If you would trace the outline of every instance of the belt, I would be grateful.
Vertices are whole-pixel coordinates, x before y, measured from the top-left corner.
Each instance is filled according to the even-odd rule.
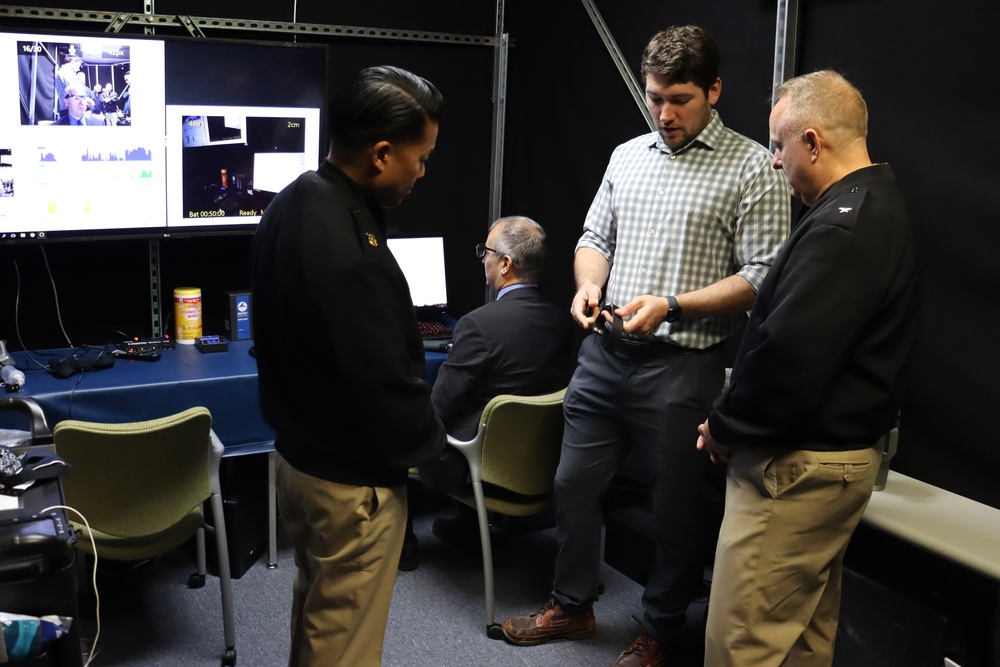
[[[666,357],[696,354],[704,352],[704,350],[677,345],[656,340],[646,340],[622,338],[617,349],[625,356],[636,358],[643,358]]]
[[[724,342],[717,343],[703,349],[687,347],[658,340],[621,338],[618,350],[623,356],[634,359],[668,358],[681,356],[698,355],[717,351],[724,346]]]
[[[722,345],[724,343],[717,343],[704,349],[691,348],[685,347],[655,339],[647,339],[633,338],[622,332],[623,319],[614,313],[617,308],[614,304],[607,304],[601,307],[601,312],[607,312],[611,318],[610,322],[602,319],[600,315],[591,330],[600,337],[605,350],[610,353],[620,352],[625,356],[636,358],[661,358],[702,353]]]

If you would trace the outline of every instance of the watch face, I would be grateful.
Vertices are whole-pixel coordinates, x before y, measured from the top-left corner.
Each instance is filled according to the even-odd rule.
[[[681,308],[674,297],[668,297],[668,303],[669,305],[666,320],[669,324],[678,321],[681,316]]]

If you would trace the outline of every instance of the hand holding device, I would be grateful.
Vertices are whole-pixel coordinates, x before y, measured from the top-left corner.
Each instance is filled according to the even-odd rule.
[[[574,297],[571,307],[571,314],[574,320],[585,330],[593,329],[600,317],[601,289],[590,283],[585,283],[579,288]]]
[[[620,316],[616,314],[617,306],[613,304],[606,304],[603,306],[599,306],[594,309],[597,311],[594,324],[591,330],[601,337],[604,347],[609,351],[616,350],[621,341],[622,334],[623,320]]]

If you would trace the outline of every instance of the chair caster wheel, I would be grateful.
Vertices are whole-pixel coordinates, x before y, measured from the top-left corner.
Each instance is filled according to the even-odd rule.
[[[495,640],[499,640],[504,639],[504,634],[501,625],[495,623],[487,626],[487,633],[488,637]]]
[[[235,648],[230,648],[225,650],[222,659],[222,665],[225,667],[234,667],[237,662],[237,656]]]
[[[205,583],[205,575],[194,573],[189,576],[189,583],[188,581],[189,588],[195,589],[199,588],[204,587]]]

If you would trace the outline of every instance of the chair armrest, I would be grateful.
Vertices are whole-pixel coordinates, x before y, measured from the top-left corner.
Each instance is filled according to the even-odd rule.
[[[41,407],[32,397],[2,397],[0,401],[0,410],[14,409],[23,413],[29,421],[32,438],[31,445],[38,445],[53,444],[52,435]]]
[[[469,441],[462,441],[450,435],[447,435],[447,444],[453,447],[461,453],[466,459],[468,463],[470,472],[470,481],[473,483],[482,482],[483,477],[482,460],[482,447],[483,431],[481,430],[474,439]]]

